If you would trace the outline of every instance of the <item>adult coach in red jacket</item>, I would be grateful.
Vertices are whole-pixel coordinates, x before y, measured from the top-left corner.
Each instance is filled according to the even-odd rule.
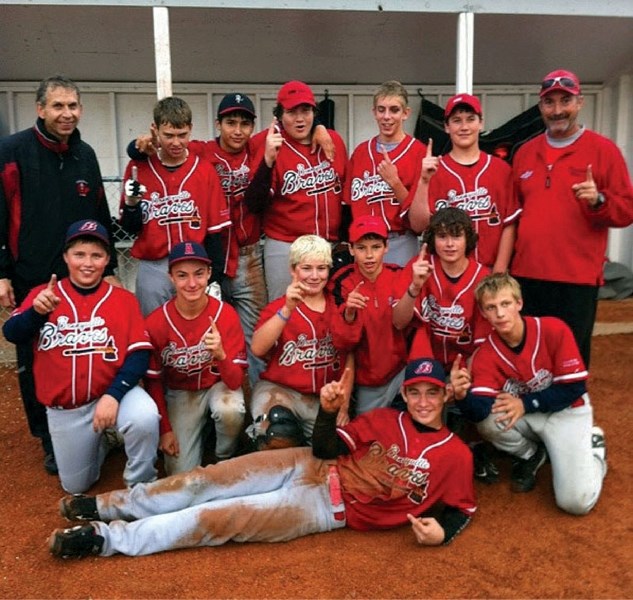
[[[601,284],[609,227],[628,227],[633,221],[633,190],[623,155],[613,142],[579,124],[578,119],[583,103],[579,79],[573,72],[557,70],[545,76],[541,85],[539,106],[546,128],[546,132],[524,144],[517,153],[513,163],[514,179],[522,212],[519,223],[511,272],[520,281],[524,299],[524,314],[536,316],[557,316],[566,322],[573,331],[585,364],[589,365],[591,336],[596,313],[598,290]]]

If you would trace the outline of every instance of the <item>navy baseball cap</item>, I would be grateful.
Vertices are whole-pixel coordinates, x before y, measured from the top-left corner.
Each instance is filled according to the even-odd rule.
[[[170,267],[175,263],[187,260],[195,260],[203,262],[210,265],[211,262],[206,251],[202,245],[196,242],[181,242],[172,247],[171,251],[168,258],[168,266]]]
[[[418,358],[407,363],[403,385],[405,386],[420,382],[429,382],[443,388],[446,386],[446,374],[444,369],[440,362],[431,358]]]
[[[98,239],[102,242],[109,248],[110,244],[110,240],[107,229],[100,223],[94,220],[87,219],[75,222],[70,225],[66,234],[65,244],[67,245],[74,239],[82,237],[90,237]]]
[[[239,93],[232,93],[224,96],[218,107],[217,116],[218,120],[224,115],[232,112],[239,111],[245,112],[253,117],[253,119],[256,118],[255,108],[252,101],[247,95]]]

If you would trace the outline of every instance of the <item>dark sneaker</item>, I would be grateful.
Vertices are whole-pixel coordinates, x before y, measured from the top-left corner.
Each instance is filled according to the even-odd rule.
[[[493,459],[489,450],[485,443],[480,442],[469,445],[473,454],[474,470],[474,475],[475,479],[484,483],[489,484],[497,483],[499,480],[499,470]]]
[[[593,454],[601,461],[604,466],[604,473],[606,476],[607,470],[607,453],[604,430],[598,426],[593,426],[591,431],[592,435],[591,441]]]
[[[538,444],[536,451],[533,456],[527,459],[521,459],[514,456],[511,473],[511,489],[515,492],[529,492],[535,487],[536,479],[536,473],[546,461],[547,455],[544,444]]]
[[[46,454],[43,462],[45,471],[51,475],[58,475],[58,469],[55,458],[54,454],[52,452]]]
[[[78,558],[87,556],[100,554],[104,543],[104,538],[97,534],[95,527],[92,525],[78,525],[74,527],[65,529],[56,529],[49,539],[49,548],[52,555],[61,558]]]
[[[75,494],[66,496],[60,500],[59,509],[60,515],[70,521],[84,521],[101,520],[97,510],[96,497],[79,494]]]

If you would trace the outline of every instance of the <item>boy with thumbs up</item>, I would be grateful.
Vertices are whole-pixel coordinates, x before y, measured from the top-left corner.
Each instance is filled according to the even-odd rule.
[[[380,86],[374,94],[372,111],[379,129],[378,135],[358,145],[351,156],[344,194],[344,202],[351,207],[353,220],[365,215],[373,215],[382,219],[388,231],[389,249],[384,261],[403,266],[418,253],[419,247],[417,236],[422,230],[411,226],[408,217],[408,212],[419,181],[422,161],[427,147],[405,132],[404,125],[411,113],[406,89],[397,81],[387,81]]]
[[[235,453],[245,414],[244,396],[241,388],[247,364],[244,337],[236,311],[229,305],[206,294],[207,283],[211,274],[210,260],[203,246],[196,242],[181,242],[173,247],[168,257],[169,277],[176,291],[176,296],[147,316],[146,326],[153,348],[146,380],[146,388],[157,404],[161,416],[160,433],[160,447],[165,457],[165,469],[168,474],[180,473],[200,465],[202,461],[204,427],[210,414],[215,424],[216,438],[215,457],[219,460],[227,459]]]

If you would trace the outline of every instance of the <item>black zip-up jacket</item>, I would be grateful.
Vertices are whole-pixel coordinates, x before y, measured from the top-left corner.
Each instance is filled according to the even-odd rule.
[[[78,130],[74,131],[66,145],[46,131],[43,120],[39,118],[35,126],[0,140],[0,278],[11,279],[19,303],[30,289],[49,280],[53,272],[60,278],[67,275],[63,252],[66,230],[71,223],[84,219],[96,219],[108,229],[113,249],[112,223],[97,158],[92,147],[82,141]],[[111,259],[104,275],[112,275],[116,266],[116,253],[111,251]]]

